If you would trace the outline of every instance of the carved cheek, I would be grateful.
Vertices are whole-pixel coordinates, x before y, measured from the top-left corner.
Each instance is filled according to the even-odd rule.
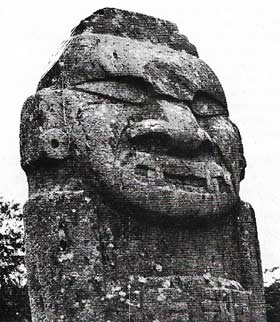
[[[232,124],[232,122],[226,117],[220,116],[218,117],[214,117],[208,118],[204,120],[199,121],[200,126],[207,131],[210,136],[214,141],[220,148],[228,153],[230,152],[230,149],[234,148],[242,143],[241,142],[238,132]]]
[[[214,121],[213,129],[214,135],[216,139],[217,144],[218,144],[222,151],[224,151],[229,158],[234,162],[234,160],[239,158],[239,153],[240,149],[239,148],[242,143],[238,132],[231,122],[231,121],[226,118],[220,118],[220,119],[215,122]]]
[[[230,168],[230,172],[232,173],[233,179],[238,189],[240,179],[240,175],[239,162],[241,156],[240,153],[242,149],[242,144],[240,136],[237,129],[227,117],[223,117],[215,117],[208,119],[207,123],[204,122],[203,126],[207,131],[211,138],[216,143],[220,150],[227,164]]]
[[[100,172],[101,170],[106,168],[108,170],[112,169],[115,157],[115,151],[122,132],[127,123],[127,118],[125,112],[120,105],[108,104],[102,104],[94,106],[94,107],[83,112],[80,117],[80,122],[84,135],[84,139],[86,143],[87,157],[90,161],[92,166]]]

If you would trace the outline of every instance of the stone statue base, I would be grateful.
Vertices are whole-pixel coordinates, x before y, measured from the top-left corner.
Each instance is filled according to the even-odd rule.
[[[111,321],[130,321],[134,321],[149,322],[147,321],[184,322],[218,321],[225,322],[236,321],[245,322],[252,321],[252,312],[250,308],[250,292],[242,289],[237,282],[220,278],[214,278],[206,274],[203,276],[192,277],[188,276],[168,276],[157,278],[147,278],[129,282],[129,290],[125,289],[126,292],[118,289],[103,301],[110,307],[107,318]],[[127,294],[125,298],[123,294]]]
[[[253,209],[247,204],[241,204],[238,213],[225,216],[213,225],[198,225],[189,229],[180,225],[163,223],[159,225],[129,216],[119,215],[103,204],[101,198],[84,190],[68,191],[60,191],[57,184],[56,189],[45,195],[41,194],[29,201],[26,207],[27,214],[27,250],[34,256],[28,256],[27,264],[29,275],[31,298],[31,305],[35,321],[74,321],[85,322],[91,319],[97,322],[154,321],[188,321],[192,322],[215,321],[263,322],[264,304],[258,300],[263,298],[259,253]],[[171,239],[176,242],[169,244]],[[43,211],[38,213],[38,207]]]

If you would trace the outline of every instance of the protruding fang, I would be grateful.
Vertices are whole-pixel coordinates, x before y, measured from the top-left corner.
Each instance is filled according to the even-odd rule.
[[[216,193],[220,192],[219,189],[219,183],[217,178],[212,178],[212,182],[211,186],[213,189],[215,193],[216,191]]]
[[[224,172],[224,179],[226,183],[229,187],[231,192],[234,192],[234,188],[232,182],[230,173],[226,172]]]
[[[207,189],[209,192],[212,192],[211,181],[211,177],[209,169],[206,167],[205,170],[205,174]]]

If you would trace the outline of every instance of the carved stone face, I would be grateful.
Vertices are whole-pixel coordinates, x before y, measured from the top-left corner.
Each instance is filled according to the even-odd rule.
[[[240,170],[243,160],[240,136],[237,129],[227,116],[226,110],[217,102],[209,97],[198,97],[189,104],[159,95],[154,95],[136,83],[130,84],[108,81],[77,85],[75,91],[66,95],[72,99],[71,106],[80,106],[77,112],[80,130],[84,133],[87,147],[86,162],[94,179],[93,184],[99,184],[110,198],[126,208],[133,208],[143,214],[153,215],[203,217],[207,215],[221,213],[230,209],[238,200],[239,183],[241,178]],[[82,146],[79,142],[75,146]]]
[[[163,46],[109,35],[94,35],[86,33],[81,36],[74,37],[55,66],[40,82],[38,94],[48,92],[47,103],[53,99],[52,91],[59,91],[60,106],[68,122],[67,135],[71,146],[76,148],[71,152],[75,160],[81,160],[87,174],[85,180],[94,186],[98,186],[110,199],[123,208],[149,215],[200,217],[226,212],[239,201],[239,184],[243,176],[245,164],[241,139],[237,128],[229,119],[224,94],[218,79],[212,71],[203,61],[192,55]],[[58,125],[44,117],[46,124],[41,126],[49,131],[53,127],[57,129]],[[55,155],[60,148],[54,144],[50,148],[49,158],[62,158]]]
[[[245,162],[239,130],[229,119],[226,100],[222,87],[213,71],[198,57],[196,49],[170,22],[136,13],[105,7],[83,20],[73,31],[70,39],[58,60],[42,78],[35,95],[26,100],[22,111],[21,128],[21,161],[28,178],[29,198],[24,211],[26,227],[26,261],[33,321],[159,321],[214,320],[251,321],[252,317],[262,321],[262,285],[260,261],[253,212],[250,206],[239,200],[239,185],[244,174]],[[229,296],[238,307],[238,312],[226,303]],[[248,252],[253,253],[252,258],[247,258]],[[219,313],[222,304],[226,309]]]

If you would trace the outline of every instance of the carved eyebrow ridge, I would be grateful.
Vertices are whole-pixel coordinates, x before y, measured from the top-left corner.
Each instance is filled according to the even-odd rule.
[[[75,84],[74,87],[76,89],[80,89],[85,90],[90,93],[96,94],[108,98],[114,98],[123,102],[138,103],[142,103],[148,100],[153,94],[153,90],[134,80],[132,84],[127,82],[113,79],[109,79],[105,80],[101,80],[92,82],[84,82],[79,84]]]
[[[103,98],[104,98],[113,102],[120,103],[129,103],[135,105],[140,106],[144,105],[147,101],[147,100],[140,102],[135,102],[135,101],[122,98],[118,98],[112,95],[102,93],[95,91],[88,90],[86,89],[78,88],[74,86],[75,87],[71,87],[71,89],[76,91],[89,94]]]
[[[110,100],[111,102],[122,103],[127,103],[138,106],[142,106],[145,105],[150,102],[152,103],[155,100],[165,100],[169,102],[178,103],[182,105],[187,103],[190,104],[190,101],[184,101],[177,99],[174,98],[168,95],[164,95],[155,93],[154,94],[153,96],[147,96],[147,99],[144,100],[140,102],[137,102],[131,99],[131,100],[123,98],[119,98],[115,97],[112,93],[112,95],[101,93],[97,91],[93,91],[88,89],[79,88],[75,86],[74,86],[70,89],[80,92],[104,98]],[[190,107],[190,105],[187,106]]]
[[[199,95],[195,95],[194,100],[191,101],[187,100],[181,100],[173,97],[167,94],[158,93],[149,88],[143,88],[142,84],[138,87],[137,81],[132,85],[126,82],[121,82],[113,79],[111,80],[101,80],[94,82],[85,82],[76,84],[70,88],[76,91],[82,92],[99,97],[105,99],[109,100],[110,102],[132,104],[130,105],[141,106],[154,103],[157,100],[165,100],[169,102],[181,105],[183,108],[185,104],[190,108],[193,114],[197,117],[205,118],[217,115],[217,113],[204,114],[196,111],[192,106],[195,100],[201,93]],[[211,97],[213,101],[220,105],[219,102],[209,95],[203,92],[203,96],[207,97]],[[224,112],[218,115],[227,115],[226,111],[223,107]],[[126,95],[121,95],[122,91],[126,93]]]

